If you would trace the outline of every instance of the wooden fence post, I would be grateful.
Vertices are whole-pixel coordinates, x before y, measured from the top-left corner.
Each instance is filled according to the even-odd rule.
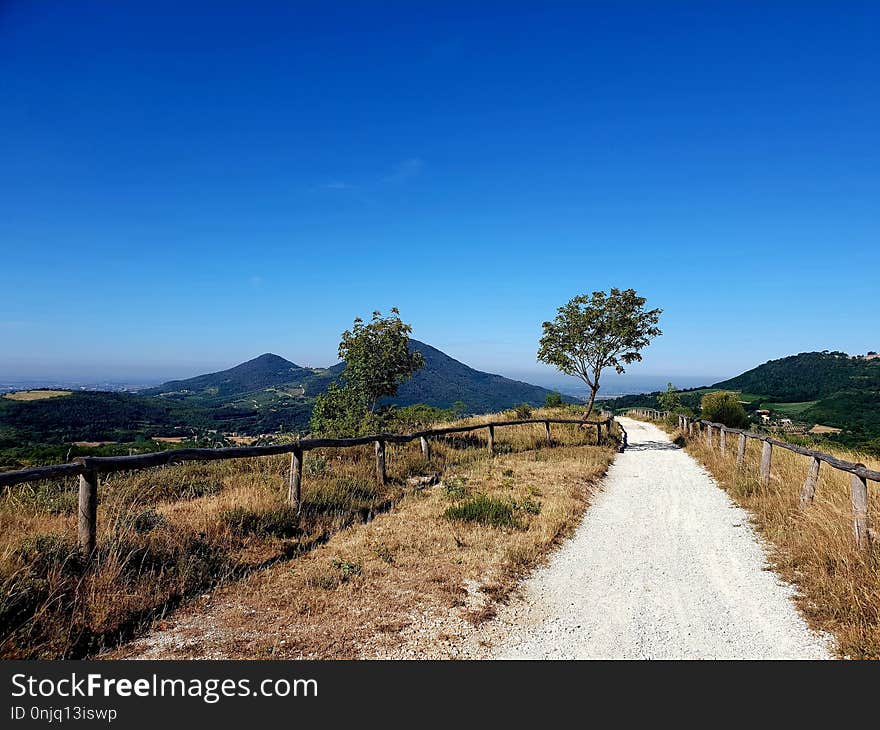
[[[489,433],[488,440],[488,447],[489,455],[492,456],[494,455],[494,426],[489,426],[488,429]]]
[[[91,558],[96,548],[97,511],[98,495],[98,477],[96,472],[90,471],[79,476],[78,519],[78,539],[79,547],[87,557]]]
[[[602,426],[601,422],[597,422],[596,424],[597,436],[597,443],[596,441],[597,446],[601,445],[602,441]]]
[[[546,440],[546,444],[548,447],[551,446],[551,437],[550,424],[549,420],[544,421],[545,428]]]
[[[744,464],[745,453],[747,440],[745,433],[741,433],[739,437],[738,449],[737,450],[736,464],[737,468],[741,468]]]
[[[761,483],[765,485],[769,483],[770,479],[772,452],[772,446],[766,439],[763,444],[760,468],[760,477]]]
[[[851,482],[851,498],[853,514],[853,532],[855,541],[858,547],[864,549],[868,547],[870,543],[868,517],[868,501],[867,482],[866,478],[852,473]]]
[[[289,506],[296,509],[298,515],[301,510],[301,490],[303,463],[303,453],[301,449],[297,447],[291,452],[291,456],[289,480],[288,503]]]
[[[420,440],[421,451],[424,458],[429,461],[430,459],[430,445],[426,437],[422,436]]]
[[[722,426],[720,429],[720,450],[724,453],[726,453],[726,429]]]
[[[706,441],[707,445],[710,450],[713,448],[713,429],[712,425],[707,425],[706,430]]]
[[[809,503],[813,501],[821,463],[818,458],[813,457],[804,483],[802,489],[800,499],[800,508],[804,509]]]
[[[385,443],[382,439],[375,442],[376,462],[376,476],[377,482],[380,486],[384,486],[386,482]]]
[[[688,436],[693,438],[694,434],[694,423],[691,419],[688,423]]]

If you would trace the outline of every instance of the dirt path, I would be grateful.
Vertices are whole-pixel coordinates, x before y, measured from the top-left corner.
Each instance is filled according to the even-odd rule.
[[[735,506],[701,466],[654,425],[622,418],[631,446],[617,458],[604,481],[603,490],[587,512],[575,535],[522,587],[521,598],[512,602],[481,632],[483,645],[489,640],[493,648],[487,652],[497,658],[830,658],[830,640],[811,632],[790,600],[794,590],[767,569],[766,555],[745,511]]]

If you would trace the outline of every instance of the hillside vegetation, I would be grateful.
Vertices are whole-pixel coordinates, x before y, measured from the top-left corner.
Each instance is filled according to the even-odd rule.
[[[753,415],[760,409],[770,410],[773,419],[788,418],[808,429],[816,424],[841,429],[840,433],[823,435],[820,442],[829,440],[841,446],[861,449],[873,454],[880,454],[880,359],[869,360],[851,357],[845,353],[824,351],[805,353],[767,362],[736,377],[705,388],[682,391],[680,395],[682,405],[694,413],[699,413],[700,400],[708,391],[729,390],[737,392],[746,409],[753,417],[753,427],[760,427],[762,422]],[[659,408],[659,392],[641,395],[625,396],[608,402],[608,406],[616,410],[642,406]]]
[[[27,484],[5,490],[0,498],[0,656],[7,658],[86,657],[140,632],[151,621],[191,597],[306,554],[341,532],[413,498],[419,507],[404,510],[393,531],[399,536],[423,536],[408,547],[393,539],[306,563],[294,611],[305,605],[341,604],[333,597],[376,576],[375,565],[386,564],[386,575],[409,564],[416,571],[432,566],[437,575],[481,578],[489,545],[499,581],[533,565],[574,522],[585,504],[583,480],[601,474],[614,455],[614,445],[595,447],[595,429],[554,426],[554,448],[547,448],[541,424],[500,428],[496,432],[497,461],[488,457],[485,431],[455,435],[433,441],[430,462],[423,459],[418,442],[387,447],[388,483],[377,485],[373,447],[309,451],[304,462],[301,515],[286,507],[289,459],[283,456],[180,465],[126,474],[112,474],[101,480],[95,567],[87,571],[76,547],[77,490],[74,479]],[[409,477],[441,473],[444,483],[425,491],[408,484]],[[556,483],[552,463],[565,460],[565,479]],[[443,595],[456,600],[461,587],[444,582]],[[535,481],[538,469],[550,478]],[[513,411],[493,418],[514,417]],[[527,461],[541,463],[530,470]]]
[[[338,380],[346,365],[342,362],[329,368],[304,368],[274,354],[265,354],[230,369],[172,382],[138,393],[74,392],[58,398],[39,395],[50,391],[32,391],[37,395],[0,397],[0,470],[63,460],[75,442],[113,442],[117,452],[107,445],[101,453],[128,453],[129,449],[141,452],[163,447],[150,440],[157,437],[204,439],[204,433],[231,434],[253,436],[307,431],[315,398]],[[397,397],[382,401],[402,407],[418,404],[465,413],[486,413],[509,408],[520,403],[541,406],[552,391],[474,369],[421,342],[410,340],[410,348],[421,353],[426,365],[400,386]],[[73,446],[71,456],[93,453],[88,447]]]

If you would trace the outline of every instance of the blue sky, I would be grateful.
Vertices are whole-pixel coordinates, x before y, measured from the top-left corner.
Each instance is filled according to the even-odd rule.
[[[634,288],[664,310],[663,332],[634,374],[727,376],[774,357],[812,349],[880,350],[877,308],[880,92],[878,3],[508,3],[14,2],[0,0],[0,260],[5,280],[0,306],[0,375],[61,374],[132,377],[194,374],[272,351],[305,365],[331,364],[340,332],[357,316],[398,305],[415,336],[478,368],[545,381],[534,356],[541,323],[572,295],[613,286]]]

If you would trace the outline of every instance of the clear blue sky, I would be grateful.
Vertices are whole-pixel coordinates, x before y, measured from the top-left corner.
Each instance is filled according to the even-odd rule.
[[[333,363],[339,334],[356,316],[397,305],[417,337],[476,367],[523,377],[534,372],[539,325],[575,293],[631,285],[664,311],[664,336],[648,349],[639,374],[731,375],[773,357],[811,349],[880,350],[877,304],[880,182],[880,3],[496,3],[40,2],[0,0],[0,247],[4,286],[0,306],[0,374],[188,375],[272,351],[305,365]]]

